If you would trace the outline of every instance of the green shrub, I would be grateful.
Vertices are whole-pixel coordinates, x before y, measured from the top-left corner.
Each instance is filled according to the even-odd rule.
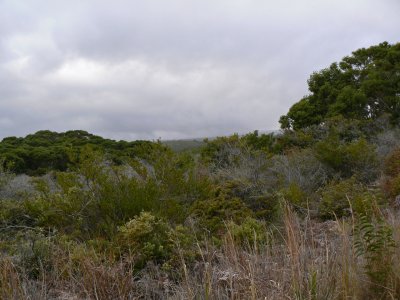
[[[118,229],[118,237],[117,239],[122,251],[126,253],[129,253],[134,256],[136,262],[136,266],[143,267],[147,261],[151,260],[159,262],[165,261],[170,255],[172,250],[169,241],[169,236],[168,234],[171,229],[162,219],[156,217],[150,213],[146,212],[142,212],[140,215],[129,221]]]
[[[240,199],[246,207],[250,209],[254,214],[258,218],[263,219],[269,222],[274,221],[278,216],[279,204],[279,200],[271,194],[261,189],[254,181],[248,180],[230,180],[220,183],[219,189],[224,192],[224,197],[232,199],[236,198]]]
[[[360,180],[366,182],[370,182],[377,178],[378,172],[378,164],[376,151],[374,146],[370,144],[363,138],[349,142],[345,142],[340,139],[338,133],[332,132],[326,138],[315,145],[315,151],[319,160],[337,172],[341,177],[348,178],[355,175]]]
[[[54,245],[51,239],[38,230],[28,230],[17,234],[14,253],[18,260],[18,264],[27,276],[32,279],[39,279],[40,275],[49,274],[53,269],[53,251]]]
[[[373,213],[375,206],[383,203],[382,195],[376,190],[369,190],[363,185],[356,181],[355,177],[337,182],[334,181],[327,185],[321,192],[321,200],[319,204],[319,215],[324,219],[339,217],[348,216],[352,213],[363,215],[370,215]]]
[[[168,261],[163,264],[164,269],[166,266],[173,267],[172,270],[176,269],[182,266],[182,263],[189,264],[193,263],[199,255],[197,241],[194,234],[189,228],[182,225],[177,225],[176,227],[171,229],[168,233],[168,241],[171,245],[172,252]]]
[[[295,208],[300,208],[307,209],[308,205],[307,201],[308,199],[308,195],[301,189],[299,185],[295,183],[291,183],[287,188],[283,189],[278,193],[280,197],[292,204]]]
[[[375,146],[367,142],[367,139],[361,138],[349,144],[345,147],[345,151],[346,159],[345,163],[349,165],[351,171],[351,175],[355,174],[360,181],[367,182],[371,182],[377,178],[378,174],[378,162],[376,150]]]
[[[232,221],[230,221],[227,225],[229,232],[236,243],[243,246],[249,246],[253,248],[257,248],[261,245],[264,245],[268,238],[268,236],[265,223],[256,219],[251,217],[247,217],[241,224],[237,224]]]
[[[226,231],[226,221],[232,221],[236,223],[241,223],[248,217],[254,216],[254,213],[238,198],[234,197],[230,197],[226,190],[220,189],[217,192],[215,197],[209,199],[196,201],[191,208],[191,215],[197,220],[200,230],[204,230],[212,234],[220,235]]]
[[[163,264],[171,266],[177,266],[181,260],[190,261],[196,256],[196,252],[193,248],[195,244],[193,238],[188,229],[180,225],[174,228],[169,225],[162,219],[153,215],[148,212],[142,212],[140,215],[129,221],[118,229],[118,234],[116,240],[117,244],[120,248],[123,254],[133,256],[135,267],[139,269],[144,267],[147,262],[151,261],[159,264]]]
[[[390,285],[391,277],[397,277],[393,268],[394,255],[394,251],[396,247],[395,241],[393,237],[393,230],[391,226],[387,224],[382,220],[375,220],[365,216],[361,216],[357,221],[355,228],[355,240],[354,245],[357,255],[365,257],[365,270],[371,281],[371,290],[382,299],[384,294],[388,293],[388,297],[391,293],[388,287]],[[394,297],[392,294],[390,298]]]
[[[166,200],[161,200],[159,215],[171,222],[176,224],[180,224],[184,222],[186,218],[188,213],[184,203],[176,199],[164,199]]]
[[[30,226],[32,221],[26,213],[23,203],[12,200],[0,200],[0,225],[5,227],[8,226]]]
[[[0,158],[0,190],[2,190],[10,181],[14,176],[9,170],[12,167],[8,165],[4,158]]]

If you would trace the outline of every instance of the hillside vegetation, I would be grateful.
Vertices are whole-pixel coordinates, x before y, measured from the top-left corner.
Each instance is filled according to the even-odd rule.
[[[3,159],[3,165],[11,171],[19,174],[24,173],[34,175],[42,175],[49,171],[65,171],[74,163],[83,147],[90,147],[95,150],[101,151],[106,154],[106,158],[116,164],[122,163],[125,158],[136,157],[146,158],[148,153],[155,148],[162,148],[159,143],[153,143],[146,141],[136,141],[132,142],[120,141],[116,141],[100,137],[81,130],[68,131],[64,133],[58,133],[47,130],[43,130],[26,136],[25,138],[11,137],[4,138],[0,143],[0,152]]]
[[[5,138],[0,144],[1,169],[0,174],[0,299],[400,299],[400,127],[399,122],[400,90],[400,44],[383,43],[366,49],[361,49],[309,78],[310,94],[291,107],[287,115],[281,117],[282,132],[278,134],[261,134],[256,131],[243,136],[235,135],[206,140],[198,151],[175,151],[160,143],[111,141],[80,131],[61,133],[42,131],[24,138]]]

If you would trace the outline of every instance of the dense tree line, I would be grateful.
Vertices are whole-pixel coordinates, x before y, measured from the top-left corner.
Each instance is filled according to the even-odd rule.
[[[75,162],[77,156],[83,147],[89,147],[102,152],[107,155],[107,158],[118,164],[122,163],[125,158],[129,158],[140,157],[144,158],[156,148],[163,148],[162,144],[145,141],[135,141],[131,142],[123,141],[116,141],[91,134],[85,131],[79,130],[69,131],[62,133],[53,132],[48,130],[44,130],[25,136],[27,137],[6,137],[0,143],[0,153],[4,166],[17,173],[36,174],[43,174],[51,170],[64,171]]]

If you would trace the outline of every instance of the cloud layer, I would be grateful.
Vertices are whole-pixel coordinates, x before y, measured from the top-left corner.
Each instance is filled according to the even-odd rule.
[[[247,132],[256,129],[277,129],[279,116],[308,91],[306,81],[310,73],[325,67],[356,49],[385,41],[398,42],[400,3],[395,0],[374,1],[314,0],[292,1],[240,0],[100,1],[0,0],[0,138],[12,135],[22,136],[43,129],[59,131],[82,129],[111,138],[122,139],[186,138]]]

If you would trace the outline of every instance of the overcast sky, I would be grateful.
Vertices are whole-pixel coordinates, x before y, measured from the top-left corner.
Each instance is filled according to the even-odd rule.
[[[261,130],[277,130],[280,115],[286,113],[290,106],[307,93],[307,80],[309,75],[361,47],[367,47],[385,41],[392,43],[400,42],[400,0],[143,0],[118,1],[84,0],[0,0],[0,138],[7,136],[22,136],[44,129],[59,131],[79,129],[114,139],[168,139],[213,136]]]

